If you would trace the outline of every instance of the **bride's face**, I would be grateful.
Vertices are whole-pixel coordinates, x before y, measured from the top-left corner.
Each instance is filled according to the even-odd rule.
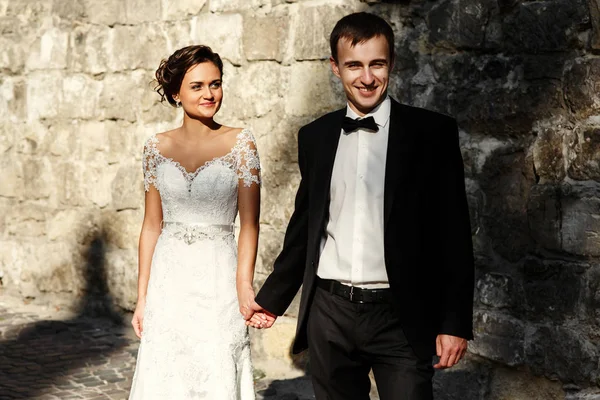
[[[179,94],[175,97],[176,101],[180,101],[185,112],[192,118],[212,118],[218,111],[221,105],[223,95],[221,74],[217,66],[210,62],[204,62],[195,65],[189,68],[184,77],[181,85]]]

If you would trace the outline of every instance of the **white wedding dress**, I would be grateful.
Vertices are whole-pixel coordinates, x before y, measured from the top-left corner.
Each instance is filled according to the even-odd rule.
[[[249,187],[260,184],[260,167],[253,136],[247,128],[237,135],[236,144],[227,155],[215,158],[190,174],[177,162],[160,154],[158,149],[159,139],[154,135],[145,144],[143,157],[145,190],[153,184],[160,193],[163,215],[163,228],[156,244],[151,266],[143,324],[143,332],[129,400],[181,400],[200,399],[223,400],[254,400],[254,391],[248,331],[239,310],[236,288],[237,249],[233,227],[237,212],[238,187]]]

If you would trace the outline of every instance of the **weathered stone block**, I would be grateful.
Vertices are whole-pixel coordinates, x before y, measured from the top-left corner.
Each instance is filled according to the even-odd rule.
[[[137,299],[137,277],[138,273],[137,254],[136,250],[122,250],[110,249],[106,254],[106,261],[105,265],[107,278],[107,285],[110,293],[119,307],[128,310],[134,310]]]
[[[436,109],[443,110],[456,117],[461,127],[469,131],[482,132],[498,137],[524,137],[529,135],[535,122],[541,119],[548,119],[566,115],[563,105],[562,87],[555,81],[549,80],[541,80],[523,84],[520,73],[515,70],[515,74],[510,75],[504,83],[495,82],[482,89],[467,85],[458,87],[456,91],[448,93],[448,89],[443,86],[434,86],[431,95]]]
[[[196,15],[200,13],[206,3],[206,0],[187,1],[169,0],[162,0],[162,20],[175,20],[179,21],[184,17],[192,15]]]
[[[531,258],[525,261],[523,268],[524,276],[523,285],[524,301],[523,307],[526,311],[527,319],[531,321],[548,320],[556,323],[566,319],[576,319],[578,315],[578,308],[581,296],[585,289],[585,283],[584,276],[585,270],[584,266],[572,263],[559,261],[545,261]]]
[[[491,367],[485,363],[472,357],[467,354],[458,364],[450,369],[436,371],[433,381],[434,395],[435,400],[481,400],[485,398],[490,379]]]
[[[114,29],[108,27],[103,25],[87,24],[74,27],[70,36],[70,49],[68,63],[69,68],[79,72],[86,72],[92,74],[99,74],[108,71],[109,55],[111,41],[114,36]]]
[[[579,180],[595,180],[600,182],[600,127],[588,126],[590,127],[581,127],[581,129],[575,129],[572,133],[569,148],[568,146],[569,162],[568,174],[572,179]]]
[[[563,400],[565,394],[561,382],[552,381],[542,377],[533,376],[529,373],[505,368],[498,368],[493,370],[489,392],[489,396],[485,399],[494,400],[521,399],[536,400]]]
[[[11,72],[12,73],[19,73],[24,68],[25,62],[25,52],[23,46],[18,44],[18,37],[9,38],[2,36],[0,39],[0,68]]]
[[[98,105],[100,94],[103,89],[102,82],[92,79],[88,75],[82,74],[68,75],[63,77],[62,84],[62,100],[59,107],[59,114],[65,117],[85,119],[89,119],[98,118],[100,111]]]
[[[145,71],[137,70],[126,74],[116,74],[106,75],[103,81],[102,91],[100,95],[98,105],[100,117],[104,119],[121,119],[132,122],[136,122],[138,109],[131,106],[131,99],[141,99],[139,105],[143,105],[148,102],[154,103],[157,99],[149,95],[152,88],[151,79],[152,81],[151,73]]]
[[[7,153],[15,146],[16,140],[16,132],[18,132],[19,127],[12,124],[6,123],[8,122],[0,123],[0,154],[5,158],[9,156]]]
[[[96,24],[113,26],[117,24],[138,24],[148,22],[157,21],[161,19],[161,0],[104,0],[98,1],[84,0],[85,12],[90,22]]]
[[[47,219],[46,224],[47,238],[52,241],[59,240],[65,241],[69,240],[73,241],[80,242],[84,235],[81,228],[84,225],[90,220],[88,214],[76,209],[65,210],[57,211]]]
[[[496,308],[504,308],[511,307],[516,299],[515,298],[515,291],[513,287],[514,285],[512,277],[504,274],[494,273],[487,273],[477,281],[477,288],[479,295],[480,302],[488,306]]]
[[[116,175],[112,183],[112,207],[118,211],[129,209],[140,209],[143,204],[143,199],[144,197],[142,175],[140,165],[130,162],[123,162]]]
[[[139,146],[132,133],[135,129],[133,125],[125,121],[105,121],[104,123],[107,136],[107,146],[108,148],[106,154],[108,163],[112,164],[133,161],[138,153],[142,151],[141,146]],[[141,163],[139,165],[135,164],[141,174]],[[152,133],[148,132],[148,136]]]
[[[155,24],[145,24],[142,26],[116,26],[109,32],[108,41],[106,45],[108,62],[108,66],[111,71],[119,71],[136,69],[140,68],[154,70],[159,66],[161,59],[168,57],[167,46],[167,38],[159,25]]]
[[[531,161],[528,155],[517,150],[497,150],[487,160],[480,179],[481,188],[488,202],[482,216],[482,222],[489,237],[493,238],[492,247],[505,258],[515,261],[524,256],[531,248],[531,238],[526,220],[528,199],[535,180]]]
[[[534,374],[542,374],[552,379],[558,379],[565,383],[569,382],[578,383],[589,381],[596,372],[598,352],[597,347],[580,331],[558,326],[535,326],[528,329],[526,333],[526,353],[527,363]]]
[[[24,119],[27,114],[27,90],[26,81],[21,78],[14,78],[10,77],[0,81],[0,118],[5,121],[9,121],[16,122]]]
[[[56,16],[67,21],[81,21],[86,18],[85,3],[80,1],[66,0],[55,0],[50,4],[52,4],[51,13]]]
[[[169,57],[174,51],[186,46],[199,44],[192,35],[192,25],[195,30],[195,19],[192,18],[184,23],[180,21],[169,21],[161,24],[161,28],[168,39],[166,49],[160,49],[164,52],[160,59],[156,60],[154,66],[150,69],[157,70],[161,60]],[[218,52],[218,48],[213,50]]]
[[[550,250],[561,250],[561,221],[560,188],[552,185],[536,185],[531,188],[531,192],[527,208],[527,215],[530,234],[540,247]]]
[[[338,6],[305,6],[301,4],[297,14],[293,19],[292,29],[295,33],[294,37],[293,52],[295,60],[321,60],[328,59],[331,54],[329,42],[329,37],[331,32],[337,21],[350,11]]]
[[[65,159],[69,158],[74,155],[79,154],[80,150],[80,142],[82,134],[85,134],[79,128],[80,124],[76,121],[72,121],[66,122],[62,121],[60,122],[54,123],[50,126],[48,135],[46,135],[46,143],[43,143],[50,155],[62,157]]]
[[[328,112],[341,107],[345,104],[345,98],[335,94],[339,93],[338,83],[330,70],[329,62],[304,62],[291,65],[289,92],[285,95],[285,110],[286,114],[294,116],[309,116],[317,117],[323,115]],[[311,82],[307,86],[306,82]]]
[[[563,154],[563,140],[565,132],[548,126],[546,127],[540,127],[537,132],[537,138],[533,146],[533,160],[535,168],[535,172],[539,179],[540,184],[561,182],[564,178],[566,174],[565,169],[565,162]]]
[[[504,314],[493,312],[483,311],[475,312],[474,319],[474,325],[475,339],[469,345],[469,349],[471,353],[508,365],[513,366],[523,364],[524,360],[524,348],[525,328],[522,322],[514,318]]]
[[[30,271],[32,269],[39,268],[38,261],[34,256],[36,253],[37,244],[33,241],[15,240],[1,240],[0,244],[3,250],[0,254],[0,269],[3,273],[2,280],[20,292],[23,297],[35,297],[39,292],[37,288],[36,283],[32,278]]]
[[[45,154],[47,149],[46,143],[48,139],[49,132],[46,126],[37,121],[30,122],[11,126],[15,130],[14,149],[19,156],[20,157],[26,154],[31,155],[36,154],[41,156]]]
[[[58,164],[57,169],[62,170],[62,184],[58,188],[58,198],[61,204],[67,206],[97,206],[102,208],[110,204],[112,192],[111,185],[118,167],[113,165],[107,165],[101,162],[97,162],[92,166],[85,162],[78,161]],[[85,164],[86,168],[82,168]]]
[[[572,110],[583,117],[598,113],[600,110],[600,59],[597,58],[585,59],[580,58],[567,65],[564,76],[565,88],[565,98]]]
[[[567,393],[564,399],[567,400],[600,400],[600,392],[596,389],[591,388],[593,389],[584,390],[573,392]]]
[[[21,162],[17,162],[14,158],[4,156],[0,158],[0,174],[2,177],[2,183],[0,186],[0,196],[11,198],[21,198],[24,194],[24,188],[23,167]]]
[[[58,241],[39,246],[36,253],[37,265],[38,269],[31,272],[40,292],[68,292],[77,293],[81,286],[80,268],[83,262],[77,249],[73,242],[66,242]]]
[[[49,159],[45,158],[30,158],[24,160],[23,167],[24,195],[29,199],[44,199],[49,198],[54,189],[54,185],[53,166]]]
[[[108,131],[111,125],[96,121],[84,121],[79,124],[78,134],[81,134],[80,143],[80,152],[76,155],[78,160],[80,160],[96,164],[101,164],[105,162],[109,150]]]
[[[578,35],[580,28],[589,22],[589,14],[584,0],[561,0],[549,2],[520,2],[514,13],[507,17],[503,25],[506,43],[510,48],[528,51],[534,53],[549,51],[566,50],[570,48],[582,47],[584,44],[580,42]]]
[[[429,29],[429,41],[436,46],[440,47],[461,48],[480,48],[484,46],[485,42],[487,25],[491,15],[498,12],[498,8],[495,1],[489,0],[474,2],[467,0],[455,0],[449,1],[441,2],[428,13],[427,18],[427,22]]]
[[[132,24],[139,24],[145,22],[151,22],[160,20],[162,15],[161,10],[162,0],[125,0],[127,23]]]
[[[266,17],[244,18],[244,29],[243,44],[245,55],[248,60],[271,60],[282,61],[287,44],[289,33],[289,16],[264,16]]]
[[[586,289],[582,293],[581,303],[586,315],[590,318],[592,327],[598,326],[600,323],[600,265],[596,263],[591,265],[586,274],[586,283],[587,281]]]
[[[42,118],[52,118],[59,115],[60,105],[62,101],[62,89],[63,85],[61,73],[56,72],[40,71],[28,75],[26,90],[27,106],[27,120],[32,121]]]
[[[106,237],[109,244],[117,247],[120,249],[136,249],[138,244],[139,234],[143,218],[141,210],[123,210],[117,212],[113,210],[106,210],[103,214],[103,225],[106,230]]]
[[[600,256],[600,193],[598,188],[592,187],[564,186],[561,199],[562,221],[562,243],[564,251],[574,254],[586,256]]]
[[[591,47],[594,49],[600,49],[600,0],[588,0],[589,4],[590,14],[592,25],[593,30],[591,40]]]
[[[260,117],[270,112],[277,112],[280,116],[283,112],[282,107],[285,90],[288,86],[289,69],[274,62],[266,63],[250,63],[243,67],[235,69],[231,75],[227,70],[226,83],[224,90],[227,98],[224,102],[223,111],[224,116],[229,113],[235,115],[235,118],[245,119],[253,117]]]
[[[235,65],[241,65],[243,61],[243,55],[241,47],[243,34],[243,17],[239,14],[226,14],[222,15],[210,14],[202,14],[191,22],[196,26],[192,30],[192,37],[195,42],[201,44],[208,45],[224,59],[229,61]]]
[[[12,206],[8,211],[5,219],[6,227],[5,233],[6,233],[12,236],[28,238],[44,236],[46,233],[46,220],[50,211],[47,207],[34,204],[23,203]]]
[[[271,0],[211,0],[209,3],[209,10],[211,13],[226,12],[243,10],[248,9],[257,9],[262,7],[271,5]]]
[[[112,26],[118,23],[121,24],[127,23],[127,2],[122,0],[83,0],[85,7],[87,17],[92,24],[107,25]]]
[[[26,66],[27,70],[52,69],[62,69],[67,67],[67,57],[69,42],[69,33],[56,28],[52,28],[43,33],[32,47],[26,62]]]

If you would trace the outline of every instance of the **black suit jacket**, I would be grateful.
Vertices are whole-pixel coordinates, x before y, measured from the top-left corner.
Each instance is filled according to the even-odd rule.
[[[403,329],[408,339],[421,354],[434,355],[436,334],[442,333],[472,339],[473,274],[473,258],[470,223],[464,184],[463,164],[459,146],[457,125],[453,118],[427,110],[403,105],[392,99],[385,177],[384,206],[384,241],[386,269],[398,312],[402,319]],[[274,314],[282,316],[303,284],[296,336],[292,352],[297,353],[308,347],[306,331],[307,318],[315,288],[315,280],[320,251],[320,244],[328,219],[331,176],[341,129],[342,120],[346,112],[345,108],[326,115],[301,128],[298,135],[298,161],[302,179],[295,200],[295,209],[287,228],[282,251],[275,261],[273,270],[256,297],[257,303]]]

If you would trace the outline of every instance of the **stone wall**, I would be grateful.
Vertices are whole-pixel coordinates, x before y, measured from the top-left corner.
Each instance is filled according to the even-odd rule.
[[[102,261],[110,293],[120,307],[131,310],[135,302],[137,239],[142,218],[141,146],[149,135],[178,125],[181,112],[159,103],[151,81],[159,61],[181,46],[199,42],[213,46],[225,60],[225,100],[218,119],[226,124],[253,127],[261,154],[264,181],[257,286],[264,279],[281,244],[299,178],[296,165],[296,131],[301,125],[344,104],[341,88],[329,71],[327,36],[336,20],[348,13],[364,9],[389,19],[397,35],[397,62],[390,91],[400,101],[454,115],[459,121],[477,260],[475,337],[469,357],[460,366],[439,375],[435,385],[439,399],[593,399],[599,382],[600,277],[600,0],[408,0],[392,2],[345,0],[0,0],[0,278],[4,291],[27,297],[53,296],[77,299],[90,290],[83,272],[93,259]],[[299,363],[288,356],[296,309],[292,306],[288,317],[279,321],[271,331],[254,336],[255,354],[272,362]],[[100,247],[102,254],[89,255]]]

